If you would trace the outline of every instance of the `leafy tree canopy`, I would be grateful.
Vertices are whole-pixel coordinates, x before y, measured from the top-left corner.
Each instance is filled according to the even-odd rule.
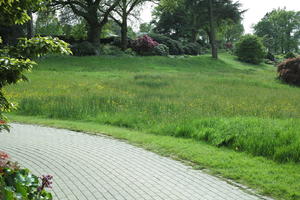
[[[24,74],[25,71],[31,70],[35,62],[30,59],[42,56],[48,53],[60,53],[67,54],[71,53],[68,47],[68,44],[58,39],[54,39],[49,37],[37,37],[30,39],[22,39],[18,42],[16,46],[6,46],[0,50],[0,131],[4,129],[9,130],[9,126],[5,123],[6,119],[3,113],[5,112],[9,112],[14,106],[5,96],[3,92],[3,87],[8,85],[17,83],[18,81],[27,80],[26,76]],[[1,19],[1,23],[7,25],[18,24],[16,23],[22,24],[30,19],[27,14],[27,10],[37,9],[42,1],[34,1],[24,0],[20,1],[14,0],[8,0],[4,1],[0,1],[0,10],[4,12],[0,12]],[[8,21],[4,22],[2,17],[7,18]],[[0,38],[0,44],[2,41]]]
[[[27,21],[31,19],[30,18],[27,13],[30,10],[36,10],[40,8],[43,2],[42,0],[0,0],[0,24],[3,25],[19,24],[23,24]]]
[[[259,36],[264,38],[264,43],[268,49],[270,51],[274,53],[286,53],[292,51],[297,51],[300,43],[300,12],[292,11],[288,11],[285,9],[276,9],[271,12],[266,14],[261,20],[261,21],[254,26],[255,34]]]

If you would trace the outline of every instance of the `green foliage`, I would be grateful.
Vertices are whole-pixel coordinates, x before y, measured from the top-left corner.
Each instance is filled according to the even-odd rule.
[[[81,21],[81,23],[75,24],[76,25],[72,26],[71,33],[70,33],[72,37],[73,37],[78,40],[81,39],[86,39],[87,37],[87,25],[85,21]]]
[[[205,31],[206,36],[210,35],[209,34],[209,26],[208,1],[182,0],[173,2],[168,0],[166,1],[162,1],[160,5],[155,9],[156,23],[156,27],[154,30],[155,32],[169,36],[175,39],[183,38],[193,42],[197,41],[199,39],[199,35],[201,31]],[[216,27],[221,29],[229,20],[235,24],[240,22],[243,11],[240,10],[241,5],[239,2],[235,2],[231,0],[222,0],[218,1],[213,1],[213,7],[214,19]]]
[[[174,40],[166,36],[158,34],[152,34],[154,33],[148,35],[160,44],[162,44],[166,45],[169,49],[170,56],[171,55],[180,55],[184,54],[183,44],[182,46],[181,42]]]
[[[237,22],[233,22],[233,21],[229,19],[230,20],[226,20],[219,26],[217,36],[218,39],[221,40],[226,43],[233,43],[239,40],[242,35],[243,35],[244,31],[244,27],[241,21]]]
[[[275,9],[264,16],[259,23],[256,24],[254,28],[255,30],[255,34],[263,38],[264,39],[264,43],[268,50],[274,53],[286,53],[292,51],[297,51],[299,47],[300,31],[299,21],[300,19],[300,12],[292,11],[288,11],[285,9]]]
[[[78,56],[88,56],[97,55],[98,53],[98,51],[96,47],[92,44],[90,42],[84,41],[85,42],[78,43],[71,46],[71,49],[73,53],[73,55]]]
[[[287,52],[289,53],[286,53],[284,57],[287,59],[296,58],[297,57],[295,53],[291,52]]]
[[[0,152],[0,199],[7,200],[16,200],[20,199],[29,200],[53,200],[51,193],[48,193],[44,188],[44,186],[40,185],[39,181],[39,177],[36,176],[30,173],[29,169],[21,169],[16,162],[14,163],[8,160],[8,155],[3,152]]]
[[[47,37],[33,37],[35,38],[28,39],[24,38],[19,40],[19,41],[16,47],[10,47],[8,48],[9,50],[8,54],[13,57],[31,58],[32,59],[34,58],[43,56],[47,54],[57,53],[62,54],[70,54],[71,52],[68,47],[70,45],[65,42],[57,38]]]
[[[36,22],[36,27],[35,29],[37,34],[45,36],[54,36],[63,35],[63,28],[64,28],[57,17],[54,15],[56,14],[48,11],[40,11],[39,13],[38,11],[38,16]]]
[[[41,191],[38,191],[39,186],[39,182],[38,177],[30,173],[29,170],[25,169],[15,169],[7,168],[3,170],[3,174],[0,173],[0,190],[0,197],[3,196],[3,199],[8,200],[16,200],[22,198],[22,199],[35,200],[51,200],[53,199],[51,193],[46,192],[45,190]]]
[[[100,49],[100,54],[103,55],[116,56],[120,56],[127,55],[134,56],[137,54],[131,49],[127,49],[126,51],[122,51],[119,47],[112,45],[102,45]]]
[[[0,100],[0,120],[6,121],[6,119],[3,115],[3,112],[9,112],[14,106],[6,98],[3,93],[2,88],[8,85],[14,84],[18,82],[18,81],[27,80],[27,79],[23,72],[30,71],[35,63],[29,59],[39,57],[48,53],[55,53],[70,54],[67,43],[61,41],[56,38],[46,37],[38,37],[30,39],[21,39],[17,45],[12,47],[8,46],[0,50]],[[8,128],[6,123],[2,123],[0,126],[0,131]]]
[[[251,35],[249,34],[244,36],[236,43],[236,47],[235,52],[239,59],[239,60],[250,63],[257,64],[261,63],[266,54],[265,48],[260,38],[254,35]]]
[[[185,45],[184,46],[184,54],[189,55],[199,55],[201,52],[201,47],[199,43],[189,43]]]
[[[153,55],[161,56],[165,56],[169,55],[169,50],[168,46],[167,46],[163,44],[160,44],[158,45],[153,48]]]
[[[152,32],[154,27],[153,28],[153,24],[149,23],[144,23],[140,24],[139,28],[139,32],[143,33],[147,33],[148,34]]]
[[[0,24],[3,25],[19,24],[23,24],[28,21],[30,20],[30,18],[27,13],[28,10],[36,10],[40,7],[43,0],[21,0],[23,1],[17,0],[1,0],[0,3]]]

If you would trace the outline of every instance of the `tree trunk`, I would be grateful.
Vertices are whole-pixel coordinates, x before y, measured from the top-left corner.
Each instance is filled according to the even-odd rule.
[[[94,46],[99,47],[100,45],[100,38],[101,28],[99,24],[95,23],[88,23],[88,41],[94,45]]]
[[[214,59],[218,59],[218,55],[216,42],[215,29],[214,21],[213,16],[213,7],[212,0],[208,0],[209,6],[208,5],[209,15],[210,32],[210,42],[211,44],[212,56]]]
[[[30,21],[27,22],[27,38],[29,39],[33,37],[34,37],[33,28],[33,16],[31,11],[28,11],[28,16],[31,18]]]
[[[191,42],[195,43],[196,41],[197,43],[198,35],[198,31],[194,29],[191,31],[192,36],[191,34]]]
[[[124,21],[123,19],[121,30],[121,47],[124,52],[127,48],[128,44],[128,30],[127,21],[127,17]]]
[[[197,27],[197,17],[194,13],[193,15],[192,18],[193,22],[192,20],[193,27],[191,31],[191,42],[195,43],[197,40],[198,35],[198,31],[197,28],[194,27]]]

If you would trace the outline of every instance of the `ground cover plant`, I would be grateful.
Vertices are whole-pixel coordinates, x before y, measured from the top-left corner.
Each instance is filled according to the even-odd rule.
[[[25,199],[28,200],[52,200],[52,194],[47,192],[44,188],[51,188],[52,181],[52,176],[49,175],[40,177],[40,178],[34,175],[27,169],[23,169],[15,162],[11,162],[9,155],[4,152],[0,152],[0,199],[7,200]]]
[[[196,142],[204,141],[214,146],[230,148],[236,151],[242,151],[255,156],[261,156],[279,163],[299,162],[300,155],[299,118],[300,114],[298,100],[300,96],[297,88],[282,84],[276,78],[276,69],[269,65],[252,65],[239,62],[232,55],[222,54],[220,60],[213,60],[210,56],[206,55],[195,57],[177,57],[173,58],[163,57],[106,57],[68,57],[52,56],[39,61],[39,66],[28,76],[31,81],[7,88],[6,93],[11,100],[17,102],[18,108],[15,114],[22,115],[40,116],[53,119],[76,120],[81,120],[133,129],[162,136],[172,136],[191,139]],[[270,194],[283,195],[287,190],[280,187],[287,183],[280,182],[279,187]],[[286,196],[299,195],[296,189],[291,189]]]

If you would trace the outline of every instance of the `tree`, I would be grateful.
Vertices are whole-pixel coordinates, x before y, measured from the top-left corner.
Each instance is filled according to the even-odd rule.
[[[152,23],[143,23],[141,24],[140,24],[139,28],[139,32],[144,33],[151,33],[152,32],[154,28]]]
[[[231,20],[225,21],[223,25],[219,27],[218,35],[219,35],[218,37],[224,41],[226,43],[233,43],[237,41],[243,35],[244,31],[244,27],[242,23],[240,21],[236,23]]]
[[[53,0],[51,3],[52,6],[57,7],[66,7],[72,10],[74,14],[81,17],[87,22],[88,28],[87,38],[89,42],[90,42],[96,46],[100,46],[100,37],[102,29],[107,22],[108,22],[109,16],[111,13],[120,2],[122,0]]]
[[[218,29],[224,25],[228,20],[230,20],[235,23],[241,21],[241,16],[244,11],[240,10],[241,6],[239,2],[234,2],[231,0],[201,0],[197,1],[193,0],[181,0],[173,2],[169,0],[164,0],[161,5],[157,8],[155,12],[157,20],[155,30],[161,33],[168,33],[171,37],[176,36],[177,38],[184,37],[189,37],[189,42],[196,42],[199,38],[201,31],[205,31],[209,39],[212,49],[213,57],[216,57],[216,45],[215,36],[214,32],[218,32]]]
[[[292,51],[297,51],[300,43],[300,12],[290,11],[285,10],[287,9],[276,9],[271,12],[266,14],[261,20],[261,21],[254,26],[255,34],[259,36],[264,38],[264,43],[270,52],[275,53],[286,53]]]
[[[56,35],[62,35],[63,33],[63,27],[60,22],[58,18],[56,16],[55,12],[47,11],[47,10],[45,11],[40,11],[38,12],[38,16],[36,22],[36,33],[42,35],[51,36]]]
[[[209,16],[210,32],[209,34],[211,46],[212,53],[212,57],[215,59],[218,59],[218,53],[217,51],[215,29],[213,10],[213,5],[212,0],[208,0],[209,4],[208,2],[209,6],[208,4]]]
[[[16,46],[6,46],[0,49],[0,131],[4,129],[9,130],[9,128],[6,123],[6,119],[3,113],[10,111],[14,107],[12,103],[8,101],[3,92],[3,87],[8,85],[17,83],[19,81],[23,80],[27,80],[26,75],[25,77],[24,72],[30,70],[35,63],[30,59],[41,56],[47,53],[63,53],[67,54],[71,52],[68,48],[68,44],[64,42],[57,39],[53,39],[48,37],[43,38],[38,36],[37,38],[27,39],[20,39]],[[0,10],[5,11],[0,13],[0,25],[12,25],[18,23],[23,24],[27,22],[30,18],[27,14],[26,9],[31,9],[30,2],[33,3],[38,1],[31,2],[31,0],[23,0],[21,4],[19,0],[10,0],[4,4],[5,3],[0,2]],[[7,18],[8,21],[3,21],[2,18]],[[0,38],[0,43],[2,43],[1,36]]]
[[[133,15],[133,12],[136,7],[141,5],[147,1],[150,1],[148,0],[121,0],[118,5],[114,10],[114,11],[110,16],[121,28],[121,46],[122,50],[126,50],[128,45],[128,17],[131,15]]]
[[[266,55],[265,48],[261,40],[262,39],[255,35],[253,35],[248,34],[241,37],[241,38],[236,44],[236,52],[235,52],[238,57],[239,60],[250,63],[254,64],[258,64],[262,62],[263,59]]]

